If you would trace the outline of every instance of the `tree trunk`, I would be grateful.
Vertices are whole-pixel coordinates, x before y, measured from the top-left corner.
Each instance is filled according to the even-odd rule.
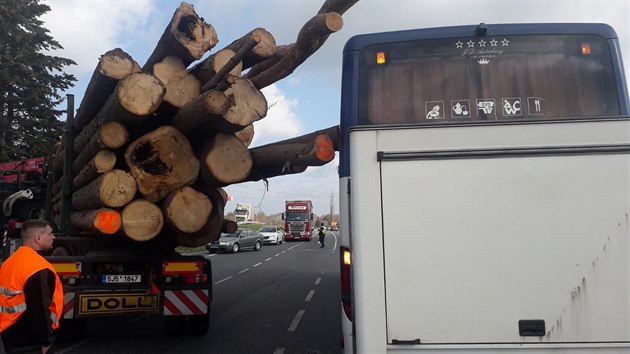
[[[318,12],[318,14],[323,14],[331,12],[335,12],[339,14],[339,15],[343,15],[347,10],[360,0],[326,0]]]
[[[108,208],[99,208],[101,209],[76,211],[70,213],[70,221],[72,226],[78,231],[87,231],[95,233],[112,235],[119,231],[121,226],[121,216],[119,212]]]
[[[277,64],[277,63],[291,51],[295,44],[296,43],[290,44],[277,46],[275,53],[271,57],[267,58],[256,64],[251,67],[243,77],[250,79],[256,76]]]
[[[332,12],[323,14],[317,14],[303,26],[299,33],[295,44],[287,54],[276,64],[270,68],[254,77],[251,78],[252,83],[259,89],[266,87],[290,75],[295,69],[320,48],[327,39],[331,33],[339,31],[343,25],[342,17],[337,13]]]
[[[76,210],[94,209],[105,206],[114,208],[123,206],[132,201],[137,189],[135,180],[130,174],[122,170],[112,170],[100,176],[85,186],[75,191],[72,196],[72,207]]]
[[[93,120],[87,125],[75,139],[74,144],[74,151],[78,154],[88,143],[103,123],[111,121],[117,121],[122,123],[129,127],[130,124],[137,124],[143,121],[147,117],[155,112],[160,105],[165,93],[165,88],[161,81],[152,75],[144,73],[133,73],[120,81],[116,88],[115,94],[111,95],[101,110]]]
[[[172,119],[173,126],[183,133],[187,133],[191,132],[204,122],[220,119],[224,119],[222,117],[228,110],[231,104],[224,92],[217,90],[212,90],[203,93],[199,96],[181,108]]]
[[[105,53],[99,58],[99,62],[93,73],[73,122],[74,131],[78,133],[96,116],[114,90],[119,81],[128,75],[132,73],[141,71],[140,66],[125,52],[121,48],[116,48]]]
[[[231,134],[217,133],[214,137],[205,143],[201,150],[199,159],[201,163],[201,175],[206,182],[211,186],[218,187],[240,182],[244,180],[250,173],[252,166],[252,159],[249,151],[238,138]]]
[[[198,187],[200,191],[208,196],[213,206],[211,214],[207,221],[200,230],[194,233],[179,233],[177,236],[177,240],[180,245],[188,247],[199,247],[219,239],[223,228],[224,212],[225,203],[220,193],[215,189],[205,186],[203,187]]]
[[[153,66],[153,73],[164,85],[166,89],[163,101],[168,103],[176,108],[180,108],[198,96],[200,92],[200,84],[199,80],[189,73],[179,57],[173,56],[168,56]]]
[[[102,174],[111,171],[115,166],[117,159],[115,154],[109,150],[99,150],[88,164],[83,167],[73,180],[73,189],[76,190],[84,186]]]
[[[237,231],[238,229],[238,225],[235,221],[229,220],[225,220],[223,221],[222,232],[227,233],[233,233]]]
[[[163,33],[155,49],[143,67],[143,71],[149,71],[158,62],[170,55],[175,55],[182,59],[185,66],[189,65],[194,61],[202,57],[204,53],[213,48],[218,42],[218,37],[213,27],[198,16],[191,4],[182,2],[174,14],[170,22]]]
[[[193,67],[189,72],[196,77],[201,83],[205,83],[212,79],[230,60],[237,53],[233,50],[229,49],[222,49],[210,56],[203,61]],[[241,76],[242,62],[238,61],[234,67],[225,75]]]
[[[92,138],[88,144],[81,150],[75,158],[72,168],[73,173],[77,174],[81,169],[85,167],[94,156],[100,151],[104,149],[116,150],[128,142],[129,136],[127,129],[121,123],[112,121],[103,123],[96,134]]]
[[[300,173],[306,170],[307,166],[321,166],[333,160],[335,156],[335,151],[339,150],[338,135],[338,126],[332,127],[295,138],[269,144],[259,147],[250,150],[252,155],[253,165],[252,171],[245,181],[254,181],[282,175]]]
[[[127,205],[122,211],[122,226],[124,234],[131,239],[137,241],[147,241],[152,239],[159,234],[163,227],[164,223],[164,217],[159,207],[152,202],[142,199],[136,199]]]
[[[137,182],[138,188],[146,199],[154,203],[164,198],[172,191],[185,185],[190,185],[196,181],[199,170],[199,162],[194,155],[192,148],[187,138],[176,129],[171,126],[163,126],[139,138],[130,144],[125,153],[125,159],[131,173]]]
[[[241,130],[233,134],[247,147],[249,147],[253,139],[254,135],[254,127],[252,123]]]
[[[266,99],[262,93],[247,79],[239,78],[225,92],[228,98],[234,103],[224,115],[225,121],[229,124],[224,128],[226,132],[234,132],[242,129],[246,126],[251,124],[255,121],[262,119],[266,116],[268,107]]]
[[[276,48],[276,43],[273,35],[263,28],[256,28],[240,38],[234,41],[225,48],[235,51],[235,52],[251,39],[254,39],[257,43],[254,47],[243,56],[242,60],[243,70],[249,68],[258,63],[274,55]]]
[[[199,231],[206,223],[212,211],[213,206],[209,198],[204,194],[187,185],[172,192],[166,197],[162,203],[162,209],[167,222],[177,233],[193,233]]]

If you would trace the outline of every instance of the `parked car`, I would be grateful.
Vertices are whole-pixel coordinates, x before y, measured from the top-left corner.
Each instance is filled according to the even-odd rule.
[[[222,234],[218,240],[206,245],[206,249],[212,253],[219,251],[222,251],[235,253],[243,249],[252,249],[256,251],[260,250],[263,244],[263,235],[257,231],[242,229],[244,230],[238,230],[233,233]]]
[[[275,226],[265,226],[258,231],[263,235],[264,239],[264,243],[274,244],[276,245],[284,243],[284,232],[282,228]]]

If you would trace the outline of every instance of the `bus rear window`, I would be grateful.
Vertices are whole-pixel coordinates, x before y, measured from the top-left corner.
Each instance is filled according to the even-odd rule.
[[[361,52],[359,76],[359,124],[395,124],[458,121],[549,119],[616,116],[620,115],[617,88],[608,44],[603,38],[593,35],[532,35],[526,36],[473,37],[392,43],[367,47]]]

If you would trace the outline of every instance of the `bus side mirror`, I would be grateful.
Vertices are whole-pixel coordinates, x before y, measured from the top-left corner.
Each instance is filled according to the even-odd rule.
[[[285,220],[285,213],[282,213],[281,215],[281,219],[284,220]]]
[[[314,215],[312,212],[310,215],[310,219],[313,220],[314,220]]]

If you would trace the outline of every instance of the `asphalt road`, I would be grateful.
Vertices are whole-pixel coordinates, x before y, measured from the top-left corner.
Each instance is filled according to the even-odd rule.
[[[204,336],[166,336],[162,317],[151,315],[90,319],[86,338],[76,342],[58,342],[55,346],[55,354],[84,353],[221,353],[232,354],[245,353],[275,354],[342,353],[339,343],[340,335],[339,253],[335,233],[329,232],[326,241],[326,248],[321,249],[317,239],[310,242],[291,242],[280,245],[266,245],[259,251],[244,251],[234,254],[204,254],[211,260],[213,269],[213,296],[209,333]]]

